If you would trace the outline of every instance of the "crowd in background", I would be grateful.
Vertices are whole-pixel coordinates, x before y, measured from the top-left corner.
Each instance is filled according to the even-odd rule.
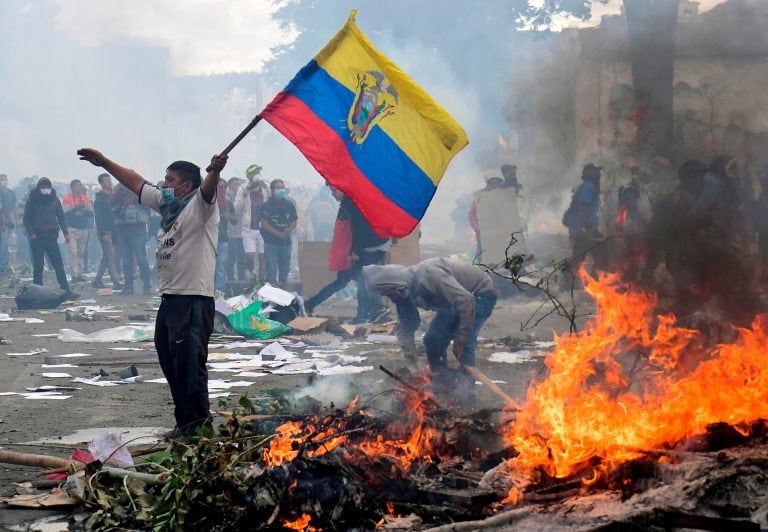
[[[106,174],[98,175],[95,185],[76,178],[65,184],[45,177],[26,177],[11,189],[6,174],[0,174],[0,276],[32,276],[34,284],[43,284],[45,270],[53,270],[60,289],[71,293],[70,285],[87,282],[95,289],[109,287],[126,296],[139,291],[147,296],[153,292],[155,280],[155,257],[160,216],[138,202],[137,196]],[[267,281],[277,286],[285,286],[290,280],[298,280],[297,249],[299,240],[317,240],[330,241],[338,204],[325,185],[289,189],[283,180],[275,179],[268,183],[261,178],[261,166],[251,164],[244,179],[234,177],[221,182],[217,196],[220,212],[220,220],[215,284],[217,291],[226,292],[228,284],[253,285]]]

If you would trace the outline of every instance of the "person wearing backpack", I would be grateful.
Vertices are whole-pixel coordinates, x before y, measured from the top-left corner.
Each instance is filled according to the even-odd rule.
[[[574,274],[601,235],[598,229],[600,208],[600,183],[602,168],[591,163],[584,166],[581,179],[582,183],[574,190],[570,204],[563,216],[562,222],[564,226],[568,228],[572,248],[571,261],[572,270]]]

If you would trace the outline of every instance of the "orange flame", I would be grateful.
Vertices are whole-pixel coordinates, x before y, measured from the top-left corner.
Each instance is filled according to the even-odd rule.
[[[524,471],[539,467],[553,477],[568,476],[591,458],[599,458],[604,467],[639,456],[637,449],[649,450],[704,432],[707,425],[716,422],[743,425],[768,415],[768,366],[765,362],[765,347],[768,343],[768,315],[757,316],[750,329],[737,329],[738,337],[732,344],[704,347],[698,331],[679,327],[673,315],[656,315],[656,297],[622,285],[616,275],[600,274],[597,280],[581,273],[587,292],[594,298],[597,308],[596,318],[575,335],[556,337],[556,346],[545,362],[550,372],[545,379],[529,388],[526,402],[504,438],[521,453],[510,464]]]
[[[512,487],[509,491],[507,497],[502,500],[500,504],[509,504],[516,505],[520,503],[523,499],[523,495],[517,487]]]
[[[282,526],[287,529],[294,530],[302,532],[310,532],[315,531],[314,527],[310,526],[311,519],[311,515],[307,513],[303,513],[301,517],[293,521],[289,521],[288,519],[282,519]]]
[[[432,461],[432,449],[431,442],[435,433],[434,429],[424,426],[424,397],[414,396],[405,407],[411,414],[402,429],[403,437],[390,436],[386,438],[381,434],[367,436],[358,444],[349,450],[350,453],[361,452],[370,456],[385,455],[397,458],[405,470],[416,460]],[[306,442],[317,442],[318,446],[305,449],[305,454],[309,459],[327,453],[347,442],[347,437],[343,435],[333,436],[344,430],[344,420],[327,418],[321,422],[315,420],[318,425],[327,426],[329,421],[333,421],[332,425],[318,433],[313,423],[287,422],[277,427],[275,436],[270,442],[269,448],[263,450],[263,460],[267,467],[279,466],[296,458],[302,445]],[[357,396],[347,408],[347,413],[356,411]],[[361,409],[360,413],[365,414]]]

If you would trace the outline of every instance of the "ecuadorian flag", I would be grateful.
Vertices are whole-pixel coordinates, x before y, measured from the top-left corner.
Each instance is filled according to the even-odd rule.
[[[461,126],[419,86],[392,62],[378,51],[355,24],[354,10],[345,25],[333,38],[295,77],[260,114],[298,148],[321,175],[332,185],[344,192],[357,206],[376,232],[383,237],[404,237],[412,231],[424,214],[450,161],[469,141]]]

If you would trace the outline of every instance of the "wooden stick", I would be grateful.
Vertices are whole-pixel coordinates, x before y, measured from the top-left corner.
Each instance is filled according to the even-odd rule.
[[[497,384],[492,381],[475,366],[464,365],[462,367],[468,371],[472,375],[479,380],[495,394],[503,400],[507,408],[515,411],[519,411],[520,407],[517,402],[497,386]]]
[[[222,152],[217,155],[226,155],[255,127],[262,118],[260,114],[255,116],[252,120],[238,135]],[[206,171],[211,172],[211,167],[209,166]]]
[[[526,517],[533,513],[534,508],[528,507],[523,507],[497,514],[487,519],[483,520],[460,522],[450,524],[427,529],[423,532],[451,532],[477,530],[483,530],[492,527],[510,523],[512,521]]]
[[[0,450],[0,462],[37,467],[55,468],[68,468],[70,464],[70,460],[44,455],[19,453],[8,451]]]

